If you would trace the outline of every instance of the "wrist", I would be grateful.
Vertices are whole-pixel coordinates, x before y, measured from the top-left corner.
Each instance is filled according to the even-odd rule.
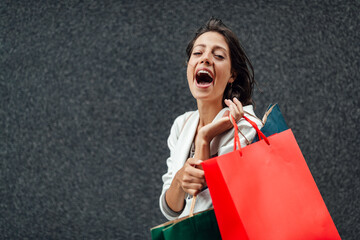
[[[210,144],[210,143],[214,136],[210,136],[212,135],[205,129],[207,128],[203,128],[199,130],[195,143],[196,146],[205,145]]]
[[[199,134],[196,139],[195,142],[195,157],[196,159],[205,160],[209,158],[210,150],[210,143],[212,139],[205,135]]]
[[[202,138],[197,138],[195,144],[196,148],[195,150],[201,151],[208,148],[210,145],[210,141],[206,140],[208,139]],[[195,155],[196,157],[196,154]]]
[[[172,182],[170,188],[178,194],[184,193],[185,195],[185,192],[182,186],[183,172],[183,168],[181,169],[176,173]]]

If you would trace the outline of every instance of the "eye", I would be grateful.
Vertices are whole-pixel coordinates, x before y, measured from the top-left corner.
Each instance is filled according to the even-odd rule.
[[[225,57],[221,55],[217,54],[215,54],[215,57],[219,59],[224,59]]]
[[[193,55],[200,55],[202,53],[198,51],[197,52],[193,52]]]
[[[217,50],[213,51],[213,53],[214,57],[220,60],[226,59],[225,58],[225,56],[223,52],[218,50]]]

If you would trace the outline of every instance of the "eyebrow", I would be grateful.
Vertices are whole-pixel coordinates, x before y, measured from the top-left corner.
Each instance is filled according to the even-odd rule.
[[[217,49],[221,49],[225,51],[227,54],[227,49],[221,46],[217,45],[215,45],[214,48]],[[206,45],[204,44],[198,44],[194,46],[193,49],[196,47],[206,47]]]

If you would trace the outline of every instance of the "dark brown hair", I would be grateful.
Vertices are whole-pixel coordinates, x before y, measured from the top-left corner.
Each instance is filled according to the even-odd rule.
[[[252,92],[255,81],[254,78],[254,70],[252,65],[250,61],[240,43],[236,35],[219,19],[212,17],[205,25],[199,28],[195,34],[194,38],[190,41],[186,49],[187,56],[189,61],[191,56],[194,44],[198,37],[203,34],[207,32],[215,32],[219,33],[223,36],[227,43],[230,51],[231,67],[232,74],[236,77],[233,83],[227,85],[224,91],[223,99],[233,99],[234,97],[238,98],[243,105],[254,104],[252,97]],[[226,106],[223,101],[223,106]]]

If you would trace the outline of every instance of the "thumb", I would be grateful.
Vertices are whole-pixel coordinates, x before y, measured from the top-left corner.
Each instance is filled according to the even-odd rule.
[[[203,168],[201,164],[203,161],[201,160],[197,160],[196,163],[196,165],[197,163],[196,168],[203,170]]]
[[[197,165],[200,165],[203,161],[202,160],[198,160],[194,163]]]
[[[226,110],[223,115],[222,117],[228,117],[230,115],[230,111],[228,110]]]

